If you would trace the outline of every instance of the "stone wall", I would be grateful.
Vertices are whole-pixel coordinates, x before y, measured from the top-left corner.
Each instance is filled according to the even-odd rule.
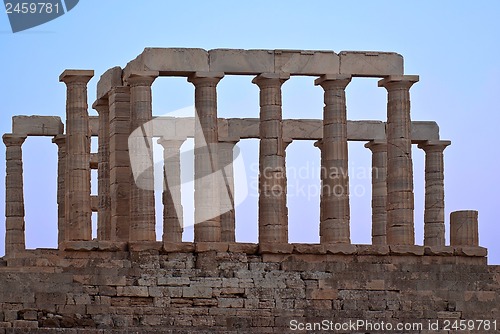
[[[320,245],[293,244],[286,248],[276,249],[250,244],[198,244],[184,243],[169,247],[158,243],[156,247],[135,245],[126,250],[100,243],[91,251],[33,250],[0,263],[0,333],[133,333],[249,333],[289,333],[292,319],[302,323],[329,320],[338,323],[354,321],[421,323],[425,329],[429,321],[449,319],[500,319],[500,266],[488,266],[481,248],[455,247],[436,248],[418,246]],[[337,333],[371,333],[375,331],[363,330],[331,331]],[[437,333],[429,331],[409,331],[406,333]]]

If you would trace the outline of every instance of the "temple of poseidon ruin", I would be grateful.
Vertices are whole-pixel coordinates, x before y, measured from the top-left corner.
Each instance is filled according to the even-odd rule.
[[[451,142],[440,137],[436,122],[410,120],[410,90],[420,77],[403,73],[403,56],[388,52],[339,52],[327,51],[148,48],[123,68],[115,66],[102,74],[97,85],[97,99],[92,104],[99,117],[89,116],[87,85],[95,71],[66,69],[58,78],[67,88],[65,123],[56,116],[14,116],[11,133],[2,135],[6,150],[5,256],[0,259],[0,333],[281,333],[294,332],[291,324],[320,322],[326,319],[335,323],[358,322],[413,323],[414,327],[400,333],[448,333],[452,331],[430,331],[430,322],[481,319],[490,322],[492,332],[500,332],[500,266],[487,266],[487,250],[479,246],[478,211],[468,210],[451,212],[449,230],[445,231],[444,152]],[[26,249],[24,206],[22,145],[28,136],[49,136],[58,148],[57,219],[58,249]],[[309,140],[321,153],[320,221],[306,224],[319,224],[320,242],[316,244],[288,243],[286,148],[292,141]],[[259,139],[258,244],[235,242],[233,150],[237,143],[250,138]],[[350,242],[350,209],[348,165],[348,141],[361,141],[372,154],[372,206],[372,244],[355,245]],[[217,84],[230,75],[251,75],[260,92],[260,118],[217,118]],[[159,77],[184,77],[194,85],[196,118],[153,117],[151,85]],[[347,119],[345,88],[358,77],[379,77],[378,87],[387,91],[387,121],[351,121]],[[323,119],[282,119],[282,84],[295,76],[310,76],[324,93]],[[194,138],[194,242],[182,242],[181,169],[180,146],[189,138]],[[163,233],[157,242],[152,154],[153,137],[164,149]],[[412,144],[425,151],[425,221],[414,221],[414,198]],[[98,170],[98,195],[91,195],[90,170]],[[372,327],[331,330],[336,333],[375,333]],[[423,246],[415,243],[414,224],[424,224]],[[92,238],[92,212],[97,212],[97,238]],[[91,137],[98,137],[98,153],[90,153]],[[450,244],[444,242],[448,231]]]

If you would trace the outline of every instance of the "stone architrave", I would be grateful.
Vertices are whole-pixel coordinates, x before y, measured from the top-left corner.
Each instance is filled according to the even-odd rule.
[[[415,241],[414,230],[414,201],[413,168],[411,146],[410,88],[419,78],[415,75],[396,75],[386,77],[378,82],[379,87],[385,87],[388,93],[387,114],[387,208],[387,244],[392,245],[414,245]]]
[[[110,125],[109,118],[109,102],[107,98],[103,98],[98,100],[94,103],[93,107],[99,114],[98,154],[98,211],[97,234],[98,240],[111,240],[113,232],[111,226],[111,209],[110,186],[110,178],[109,159],[110,155],[109,150]]]
[[[58,217],[58,243],[59,245],[65,241],[65,181],[66,159],[66,135],[56,135],[52,140],[58,147],[58,174],[57,178],[58,182],[57,191]]]
[[[194,162],[195,160],[195,192],[194,196],[195,214],[194,237],[195,242],[221,242],[220,197],[221,185],[218,176],[219,171],[218,150],[218,131],[217,108],[217,85],[224,75],[222,72],[196,72],[187,79],[195,86],[195,103],[196,115],[194,139],[195,155]]]
[[[2,138],[6,148],[6,179],[5,208],[6,224],[5,247],[5,256],[11,256],[25,250],[25,222],[24,218],[25,214],[24,204],[22,146],[27,136],[21,136],[9,134],[5,134]]]
[[[349,192],[347,128],[347,112],[345,94],[345,89],[351,80],[349,75],[324,75],[315,81],[315,85],[320,85],[324,90],[323,135],[321,143],[321,178],[320,227],[320,242],[325,244],[332,243],[350,243],[350,215]]]
[[[444,208],[445,210],[444,193],[444,149],[451,144],[451,141],[428,141],[417,146],[425,151],[425,200],[424,223],[424,245],[429,246],[445,246],[445,217]]]
[[[377,245],[386,245],[387,243],[386,235],[387,231],[387,212],[386,208],[387,204],[387,142],[379,140],[375,140],[365,144],[365,147],[370,149],[372,153],[372,224],[372,244]]]
[[[65,241],[87,241],[92,239],[92,224],[91,217],[92,213],[90,199],[91,190],[90,177],[90,135],[87,96],[87,84],[94,74],[93,70],[66,70],[60,76],[59,80],[67,85],[66,118],[66,154],[65,195]]]
[[[157,142],[163,147],[164,163],[163,169],[164,183],[162,196],[163,210],[163,234],[162,238],[163,242],[182,242],[183,222],[183,209],[181,201],[181,173],[180,148],[185,140],[164,139],[160,138]]]
[[[131,113],[130,122],[132,134],[129,138],[129,151],[135,153],[141,174],[132,176],[130,187],[130,225],[129,240],[133,242],[156,241],[155,220],[154,174],[152,148],[152,125],[150,121],[152,120],[152,94],[151,87],[154,81],[158,76],[158,72],[150,71],[142,72],[131,72],[125,81],[130,85],[130,97]],[[141,149],[146,141],[146,150]],[[134,131],[141,128],[141,131]]]
[[[289,74],[263,73],[254,78],[252,82],[260,87],[260,116],[259,131],[260,135],[259,158],[259,244],[270,244],[274,243],[283,244],[288,243],[288,221],[286,204],[287,194],[286,189],[287,185],[285,159],[285,148],[283,138],[282,109],[282,96],[281,87],[285,81],[289,79]]]

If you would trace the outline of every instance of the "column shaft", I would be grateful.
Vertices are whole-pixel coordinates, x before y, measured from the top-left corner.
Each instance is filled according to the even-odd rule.
[[[221,241],[226,242],[235,242],[235,219],[234,196],[234,183],[233,160],[234,159],[233,152],[234,148],[238,141],[236,140],[225,139],[224,141],[219,143],[219,166],[224,175],[225,181],[225,186],[228,194],[230,194],[227,201],[221,201],[220,206],[221,204]]]
[[[53,138],[52,142],[58,146],[58,174],[57,178],[58,182],[57,191],[58,217],[58,245],[65,241],[65,181],[66,159],[66,135],[58,135]]]
[[[108,94],[109,108],[109,153],[110,187],[110,218],[111,240],[122,241],[129,241],[130,219],[130,192],[132,175],[129,155],[128,140],[131,131],[130,124],[131,113],[130,106],[130,87],[121,86],[112,88]]]
[[[320,243],[350,243],[350,215],[349,192],[348,159],[347,124],[347,114],[345,94],[345,89],[351,80],[350,76],[336,75],[324,75],[315,81],[315,85],[322,85],[324,92],[323,135],[321,147],[321,178],[322,184],[320,204]]]
[[[2,138],[6,146],[6,182],[5,205],[6,226],[5,243],[5,256],[11,256],[25,250],[25,222],[24,218],[25,214],[24,204],[23,183],[22,145],[27,137],[8,134],[5,134]]]
[[[134,155],[137,163],[131,183],[130,188],[130,241],[156,241],[155,224],[154,170],[153,168],[152,133],[152,97],[151,86],[158,75],[158,72],[134,72],[126,80],[130,84],[131,100],[131,127],[132,133],[129,139],[129,145],[130,153]]]
[[[409,89],[418,80],[418,76],[391,76],[379,81],[379,86],[386,88],[388,92],[387,115],[387,174],[387,189],[388,193],[387,208],[387,244],[394,244],[413,245],[415,241],[414,234],[414,199],[413,170],[411,146],[410,94]]]
[[[387,145],[385,141],[372,141],[364,145],[372,151],[372,211],[372,244],[377,245],[383,245],[387,244],[386,236],[387,232],[387,179]]]
[[[258,85],[260,89],[260,117],[259,130],[260,134],[259,157],[259,243],[288,243],[288,221],[286,205],[287,196],[286,191],[287,182],[286,178],[285,151],[283,139],[282,108],[282,97],[281,86],[288,79],[290,75],[276,74],[262,74],[254,78],[252,82]]]
[[[87,97],[87,83],[93,76],[93,71],[67,70],[60,75],[60,81],[64,82],[67,86],[66,119],[66,150],[67,154],[66,163],[65,188],[65,218],[66,222],[65,233],[65,240],[70,241],[84,241],[92,239],[92,231],[90,193],[90,136]]]
[[[443,154],[446,147],[452,143],[449,141],[428,141],[417,146],[425,151],[425,200],[424,223],[424,245],[429,246],[445,246],[445,221],[444,210],[445,206],[444,197],[444,159]]]
[[[111,240],[112,238],[110,196],[110,180],[109,157],[109,141],[110,133],[109,110],[109,103],[107,98],[99,100],[94,103],[93,107],[99,114],[98,152],[98,215],[97,234],[98,240]]]
[[[181,201],[181,177],[180,148],[185,140],[174,140],[168,139],[164,140],[160,139],[158,142],[163,146],[164,165],[163,169],[164,181],[162,198],[163,208],[163,234],[162,238],[163,242],[182,242],[183,222],[183,209]]]
[[[195,106],[196,112],[194,146],[195,144],[195,196],[194,194],[195,214],[194,237],[195,242],[221,242],[220,202],[220,193],[222,186],[220,178],[218,155],[218,135],[217,112],[217,94],[216,87],[218,83],[223,76],[223,73],[196,73],[187,80],[195,84]]]

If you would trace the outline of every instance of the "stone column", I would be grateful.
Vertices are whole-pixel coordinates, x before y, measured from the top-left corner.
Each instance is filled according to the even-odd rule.
[[[414,245],[414,199],[413,170],[411,146],[410,94],[409,89],[419,78],[415,75],[388,76],[378,82],[379,87],[385,87],[388,92],[387,115],[387,123],[386,127],[387,137],[387,190],[388,194],[387,205],[387,244]]]
[[[87,96],[87,83],[93,77],[94,72],[90,70],[66,70],[60,76],[59,80],[67,85],[66,120],[66,151],[67,155],[66,162],[65,187],[65,219],[66,223],[65,230],[66,241],[87,241],[92,239],[92,231],[90,195],[91,194],[90,173],[90,135]]]
[[[162,238],[163,242],[182,242],[183,222],[183,209],[181,201],[181,175],[180,148],[186,139],[179,140],[165,139],[159,138],[158,143],[163,146],[164,152],[164,168],[163,166],[164,181],[162,198],[163,208],[163,234]]]
[[[424,245],[429,246],[445,246],[445,223],[444,210],[445,206],[444,197],[444,158],[443,154],[444,150],[452,142],[448,141],[428,141],[417,146],[425,151],[425,200],[424,223]]]
[[[109,136],[109,158],[110,180],[110,210],[111,240],[122,241],[122,242],[129,241],[130,217],[130,190],[132,174],[131,170],[128,145],[128,138],[130,134],[130,87],[120,86],[112,88],[108,94],[110,127]]]
[[[158,72],[134,72],[130,74],[126,80],[130,86],[131,100],[131,128],[132,134],[129,138],[129,147],[131,154],[135,154],[138,164],[138,169],[143,172],[139,175],[134,175],[131,181],[130,190],[130,241],[156,241],[155,224],[154,170],[153,168],[152,139],[152,98],[151,85],[158,76]],[[141,149],[146,141],[147,150]]]
[[[370,149],[372,153],[372,233],[372,244],[377,245],[387,245],[386,235],[387,229],[386,222],[387,224],[387,184],[386,180],[387,174],[387,145],[386,141],[374,140],[366,144],[365,147]]]
[[[66,159],[66,135],[58,135],[53,138],[52,142],[58,146],[58,176],[57,178],[58,182],[57,193],[58,215],[58,244],[60,245],[65,239],[65,181]]]
[[[479,246],[478,219],[478,211],[472,210],[464,210],[462,211],[455,211],[450,214],[450,246]]]
[[[252,82],[260,87],[260,117],[259,130],[260,134],[259,159],[259,244],[279,243],[283,244],[288,243],[288,224],[286,204],[286,190],[287,184],[286,180],[285,149],[283,138],[282,109],[282,96],[281,87],[284,82],[289,79],[289,75],[274,73],[263,73],[254,78]]]
[[[221,201],[220,206],[221,204],[221,241],[226,242],[235,242],[235,219],[234,196],[234,183],[233,160],[234,160],[233,151],[235,146],[238,142],[240,138],[226,138],[219,142],[219,166],[224,175],[226,192],[229,194],[229,201]]]
[[[98,153],[98,213],[97,234],[98,240],[112,240],[111,217],[110,181],[109,158],[109,139],[110,133],[109,110],[109,102],[107,98],[98,100],[93,104],[93,108],[99,113]]]
[[[315,80],[315,85],[321,85],[324,91],[323,134],[321,148],[321,177],[320,222],[320,243],[350,243],[350,215],[349,192],[348,163],[347,122],[347,115],[345,93],[345,89],[351,80],[351,76],[341,75],[325,75]]]
[[[6,148],[6,178],[5,207],[6,224],[5,245],[5,255],[10,256],[25,250],[25,222],[24,218],[25,214],[24,204],[23,183],[22,145],[27,137],[10,134],[4,134],[2,138]]]
[[[221,242],[221,237],[220,204],[219,187],[221,187],[217,173],[219,173],[218,150],[217,93],[216,86],[225,74],[216,72],[212,73],[204,73],[198,72],[188,78],[188,81],[194,84],[195,88],[195,102],[196,114],[194,144],[195,146],[195,193],[194,197],[195,213],[194,238],[195,242]]]

